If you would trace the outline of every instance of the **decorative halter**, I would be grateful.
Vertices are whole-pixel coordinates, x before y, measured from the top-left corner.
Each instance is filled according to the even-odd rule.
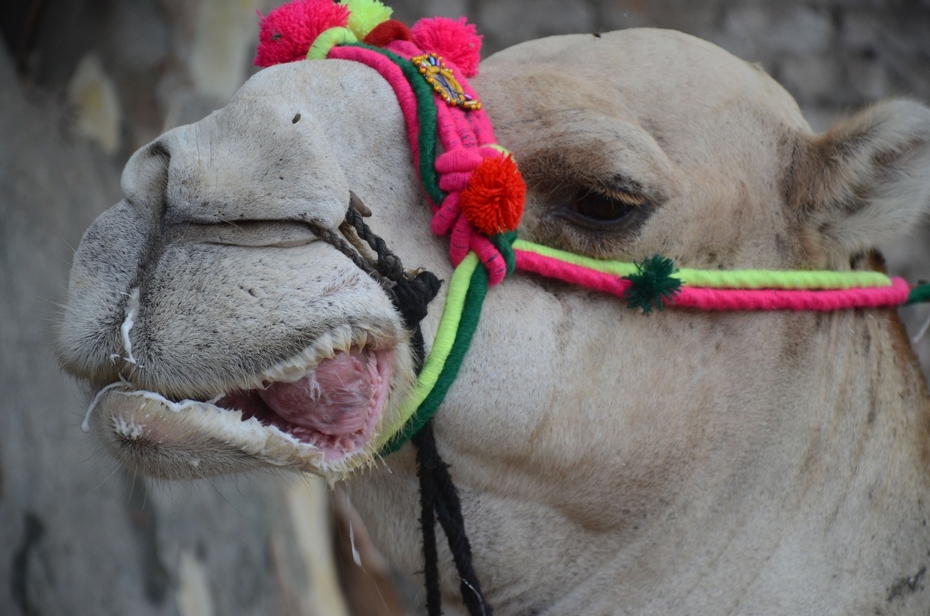
[[[435,235],[450,235],[449,255],[455,267],[437,335],[420,372],[415,393],[403,404],[399,420],[383,429],[378,445],[382,455],[392,454],[411,438],[420,447],[435,447],[429,423],[457,375],[473,337],[487,290],[518,269],[613,294],[645,313],[671,306],[707,310],[836,310],[848,308],[896,306],[930,299],[930,284],[911,289],[905,281],[875,272],[787,271],[752,270],[716,271],[679,268],[660,254],[638,263],[597,260],[517,239],[517,230],[523,211],[526,187],[511,154],[495,142],[492,126],[467,78],[477,75],[482,37],[466,21],[439,17],[419,20],[412,28],[390,18],[391,10],[376,0],[294,0],[262,16],[256,64],[263,67],[285,62],[331,58],[356,61],[375,69],[392,87],[404,117],[413,160],[433,212],[431,227]],[[458,509],[458,501],[442,460],[426,462],[419,455],[425,553],[427,560],[427,602],[431,614],[440,614],[435,555],[434,511],[446,531],[462,581],[463,599],[471,614],[490,614],[470,565],[470,549],[457,511],[459,528],[449,522],[448,502]],[[426,299],[414,318],[392,294],[409,327],[416,328],[439,283],[426,281]],[[382,244],[350,209],[347,221]],[[428,501],[427,492],[436,492],[446,503]],[[427,486],[431,472],[438,472],[437,485]],[[464,553],[453,546],[454,541],[464,541]]]

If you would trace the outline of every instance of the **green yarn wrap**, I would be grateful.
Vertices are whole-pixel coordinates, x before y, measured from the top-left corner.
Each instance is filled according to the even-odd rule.
[[[400,68],[409,84],[417,101],[417,116],[419,127],[417,138],[420,158],[419,163],[419,171],[421,182],[431,201],[439,206],[443,201],[446,195],[439,187],[438,173],[435,168],[435,160],[437,156],[437,112],[434,93],[431,86],[424,80],[412,62],[388,50],[363,43],[350,43],[345,46],[357,46],[378,53],[388,58]]]
[[[511,231],[492,235],[489,239],[498,250],[505,260],[506,266],[506,275],[509,276],[516,270],[516,257],[514,252],[513,245],[517,238],[517,231]]]
[[[637,271],[623,278],[631,281],[632,285],[626,292],[624,297],[628,302],[628,308],[640,308],[643,314],[651,313],[653,306],[658,310],[662,311],[665,303],[672,304],[681,286],[680,279],[672,277],[678,271],[671,259],[656,254],[640,263],[635,263]]]
[[[324,31],[315,39],[307,53],[306,60],[324,60],[334,46],[340,46],[357,42],[357,39],[354,33],[348,29],[343,27],[335,27]]]
[[[455,380],[463,363],[479,321],[482,307],[488,288],[488,274],[484,267],[478,266],[471,277],[454,343],[438,379],[432,389],[413,415],[390,439],[380,450],[380,455],[385,456],[396,451],[424,426],[435,414]]]

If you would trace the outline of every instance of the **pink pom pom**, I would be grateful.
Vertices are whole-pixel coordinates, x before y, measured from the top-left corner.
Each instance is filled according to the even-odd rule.
[[[424,50],[438,54],[445,60],[454,64],[462,73],[466,77],[474,77],[478,72],[478,66],[480,62],[480,52],[482,37],[477,34],[475,25],[466,23],[466,19],[462,17],[458,20],[442,17],[420,19],[411,30],[415,43]]]
[[[346,27],[350,13],[346,6],[334,3],[333,0],[294,0],[273,10],[266,16],[261,15],[259,41],[255,63],[258,67],[266,67],[276,64],[296,61],[304,59],[314,40],[324,31],[333,27]]]

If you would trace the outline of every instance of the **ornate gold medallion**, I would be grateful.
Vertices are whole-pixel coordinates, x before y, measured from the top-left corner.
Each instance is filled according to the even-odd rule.
[[[481,103],[465,93],[462,87],[455,78],[451,69],[446,66],[441,57],[432,53],[412,57],[411,60],[421,74],[434,90],[447,104],[460,107],[466,110],[476,110],[481,108]]]

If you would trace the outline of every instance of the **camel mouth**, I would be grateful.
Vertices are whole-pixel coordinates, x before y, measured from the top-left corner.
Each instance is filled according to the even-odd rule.
[[[212,403],[219,408],[240,412],[241,421],[257,420],[264,427],[272,427],[322,451],[324,463],[340,460],[361,449],[369,442],[382,415],[393,371],[394,349],[377,350],[353,345],[348,351],[336,350],[332,357],[322,359],[291,380],[264,381],[262,388],[231,392]]]
[[[139,389],[124,380],[100,389],[88,413],[109,452],[119,461],[144,474],[168,479],[186,479],[272,466],[312,472],[339,479],[376,458],[376,439],[393,411],[394,391],[408,388],[407,340],[394,340],[345,327],[321,336],[315,343],[298,354],[241,383],[224,386],[224,391],[209,399],[181,398],[170,399],[158,393]]]

